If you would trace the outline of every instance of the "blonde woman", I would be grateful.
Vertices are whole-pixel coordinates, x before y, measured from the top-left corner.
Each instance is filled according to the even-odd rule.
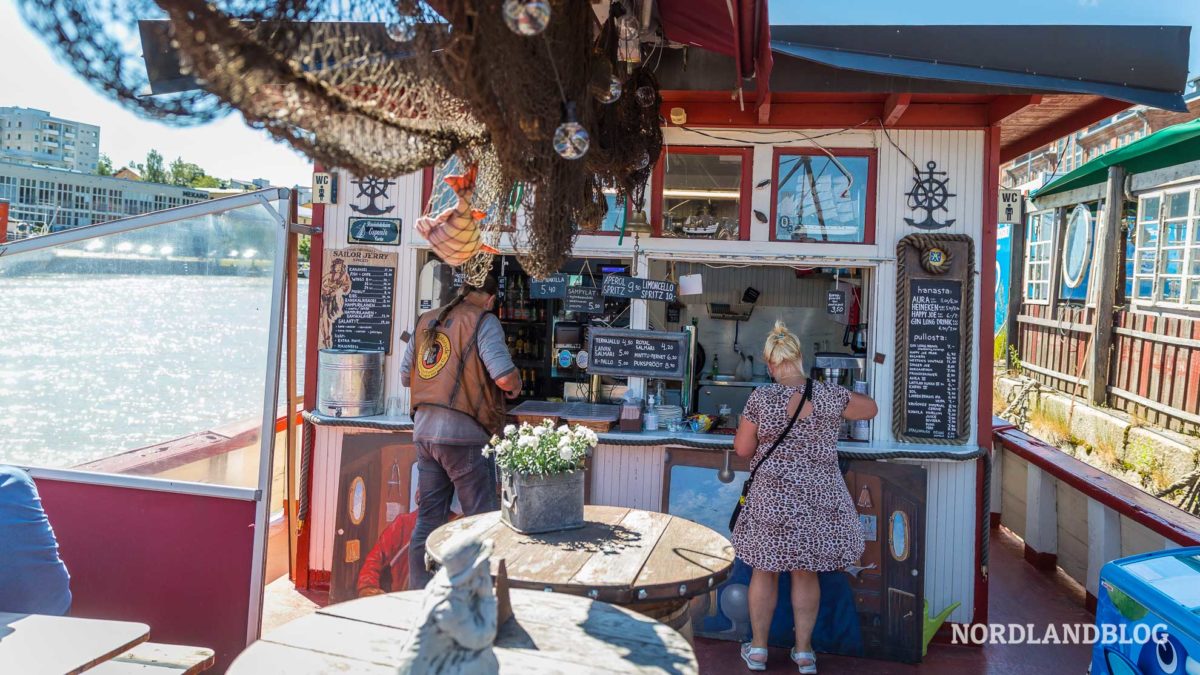
[[[763,358],[775,383],[754,390],[747,403],[733,443],[737,455],[752,458],[751,467],[758,467],[743,509],[731,535],[737,555],[753,569],[748,598],[753,639],[741,647],[741,656],[750,670],[760,671],[766,668],[768,634],[777,599],[779,573],[791,574],[791,600],[795,621],[795,645],[790,654],[802,674],[810,675],[818,672],[811,641],[820,599],[817,572],[839,570],[858,562],[865,547],[857,512],[838,466],[837,441],[842,419],[863,420],[875,417],[878,408],[873,400],[834,384],[807,379],[798,338],[779,320],[765,342]]]

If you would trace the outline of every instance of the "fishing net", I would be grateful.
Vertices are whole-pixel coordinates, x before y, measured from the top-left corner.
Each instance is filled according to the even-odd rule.
[[[489,213],[485,239],[519,216],[522,227],[515,243],[524,268],[538,277],[553,273],[569,254],[577,231],[598,228],[607,210],[606,188],[641,208],[644,186],[662,144],[657,86],[650,71],[618,60],[616,20],[625,10],[618,4],[600,27],[589,3],[576,0],[549,0],[550,20],[541,34],[519,35],[504,21],[504,0],[330,0],[18,0],[25,19],[84,77],[130,109],[176,124],[202,123],[231,111],[325,166],[339,167],[361,176],[393,176],[440,164],[452,157],[482,165],[475,206]],[[568,104],[592,141],[582,159],[565,159],[554,150],[555,130],[566,120]],[[614,102],[601,102],[611,85],[623,92]]]

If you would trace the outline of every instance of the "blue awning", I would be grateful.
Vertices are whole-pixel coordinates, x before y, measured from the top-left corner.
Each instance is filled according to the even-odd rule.
[[[1082,79],[944,62],[889,54],[880,54],[781,40],[771,40],[771,48],[777,53],[836,68],[880,75],[928,80],[986,85],[1027,90],[1031,93],[1068,93],[1100,96],[1121,101],[1179,112],[1188,110],[1181,93],[1121,85]]]

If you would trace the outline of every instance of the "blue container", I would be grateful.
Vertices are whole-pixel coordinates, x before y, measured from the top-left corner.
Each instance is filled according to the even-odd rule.
[[[1091,675],[1200,675],[1200,547],[1190,547],[1143,554],[1110,562],[1103,567],[1100,576],[1096,618],[1099,637],[1093,648]]]

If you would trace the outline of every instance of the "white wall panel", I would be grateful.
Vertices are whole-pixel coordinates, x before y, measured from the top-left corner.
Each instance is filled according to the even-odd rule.
[[[948,618],[949,622],[970,623],[973,612],[976,557],[975,552],[976,533],[981,521],[976,512],[976,463],[971,461],[936,461],[924,462],[898,461],[923,466],[927,472],[925,578],[924,597],[928,600],[931,615],[938,613],[954,602],[962,603]]]
[[[601,445],[594,450],[592,462],[591,504],[629,507],[653,511],[662,511],[662,497],[665,455],[665,449],[661,446],[623,446]]]

